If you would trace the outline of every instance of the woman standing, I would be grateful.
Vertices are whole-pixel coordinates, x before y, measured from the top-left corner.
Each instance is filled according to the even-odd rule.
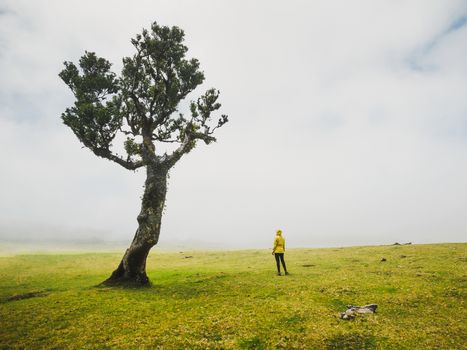
[[[277,275],[280,276],[281,274],[280,267],[280,263],[282,263],[283,268],[286,276],[287,275],[288,275],[284,258],[285,248],[285,240],[282,236],[282,232],[281,230],[277,230],[276,232],[276,236],[274,241],[274,245],[272,253],[275,257],[277,268]]]

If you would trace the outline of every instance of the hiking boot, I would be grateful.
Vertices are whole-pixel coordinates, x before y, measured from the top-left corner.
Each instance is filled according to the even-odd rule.
[[[277,276],[281,276],[281,273],[279,272],[278,271]]]
[[[290,274],[286,271],[285,270],[285,275],[289,275]]]

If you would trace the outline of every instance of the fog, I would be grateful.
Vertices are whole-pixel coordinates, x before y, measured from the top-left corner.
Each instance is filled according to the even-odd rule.
[[[74,102],[72,94],[58,76],[65,60],[77,61],[84,51],[93,51],[114,63],[113,70],[119,73],[122,57],[134,54],[129,40],[154,21],[164,25],[176,25],[185,30],[189,57],[199,58],[207,81],[189,97],[194,98],[212,86],[221,91],[222,112],[229,115],[230,122],[218,131],[216,144],[198,146],[172,169],[159,247],[182,246],[240,248],[271,246],[275,230],[281,228],[290,247],[443,242],[466,242],[467,231],[467,115],[467,3],[463,1],[230,1],[48,1],[0,0],[0,151],[2,162],[0,174],[0,241],[129,242],[135,233],[145,171],[133,172],[91,154],[61,121],[60,114]]]

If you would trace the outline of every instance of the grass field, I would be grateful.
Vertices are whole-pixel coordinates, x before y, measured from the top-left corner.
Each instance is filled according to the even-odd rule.
[[[107,348],[136,349],[152,348],[169,349],[466,349],[466,280],[467,244],[438,244],[433,245],[384,246],[318,249],[289,249],[285,256],[291,276],[276,276],[274,259],[267,250],[205,252],[160,252],[155,248],[148,261],[148,273],[153,283],[151,288],[131,289],[96,287],[116,267],[122,253],[107,253],[31,254],[0,257],[0,349],[103,349]],[[378,303],[377,314],[362,315],[351,321],[340,320],[339,314],[349,304],[359,305]]]

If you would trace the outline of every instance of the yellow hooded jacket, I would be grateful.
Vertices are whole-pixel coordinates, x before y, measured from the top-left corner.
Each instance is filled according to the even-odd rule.
[[[282,236],[282,233],[279,229],[276,233],[276,238],[275,236],[274,244],[273,253],[284,253],[285,251],[285,240]]]

